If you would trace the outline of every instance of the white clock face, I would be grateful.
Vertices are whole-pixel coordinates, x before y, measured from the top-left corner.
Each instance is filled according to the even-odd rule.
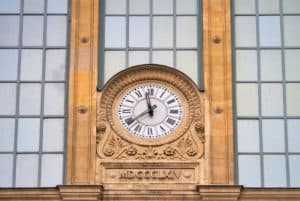
[[[162,137],[167,135],[177,128],[181,121],[183,117],[183,107],[181,102],[177,95],[170,88],[163,86],[159,84],[142,84],[132,88],[123,95],[120,102],[118,106],[118,118],[124,128],[128,130],[132,134],[142,138],[150,139]]]

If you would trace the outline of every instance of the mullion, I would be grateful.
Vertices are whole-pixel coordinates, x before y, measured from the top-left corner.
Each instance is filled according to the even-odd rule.
[[[176,52],[177,47],[176,43],[177,39],[177,34],[176,29],[177,27],[176,22],[177,24],[176,11],[176,0],[173,0],[173,65],[176,69],[177,63],[176,59],[177,57],[177,50]]]

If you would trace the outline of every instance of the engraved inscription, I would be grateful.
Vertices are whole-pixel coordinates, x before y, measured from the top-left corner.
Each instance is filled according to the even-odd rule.
[[[124,171],[120,172],[119,177],[119,179],[126,179],[130,180],[137,179],[141,180],[142,179],[150,179],[169,180],[178,180],[180,179],[182,174],[181,170],[127,170],[129,171]]]

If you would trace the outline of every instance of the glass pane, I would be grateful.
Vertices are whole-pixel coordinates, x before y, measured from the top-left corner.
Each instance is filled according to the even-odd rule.
[[[43,13],[44,9],[44,0],[24,0],[24,13]]]
[[[278,81],[282,80],[282,66],[281,51],[279,50],[261,50],[260,53],[260,60],[261,64],[260,68],[261,72],[261,80],[268,81]]]
[[[47,45],[54,46],[64,46],[66,45],[67,27],[67,20],[66,16],[48,16],[47,19]]]
[[[177,17],[176,20],[177,20],[176,31],[176,46],[180,48],[181,47],[189,47],[187,48],[197,47],[197,18],[195,17]]]
[[[65,85],[61,83],[57,84],[47,83],[45,86],[45,92],[44,109],[44,113],[47,115],[64,115],[65,95]]]
[[[286,13],[300,13],[300,7],[299,0],[284,0],[282,1],[283,5],[283,12]]]
[[[150,1],[148,0],[129,0],[129,14],[149,14]]]
[[[286,80],[291,81],[300,81],[300,50],[285,50],[285,64]]]
[[[42,50],[24,50],[23,48],[22,52],[21,65],[21,80],[41,80],[42,76],[42,67],[43,57]]]
[[[109,80],[113,75],[124,69],[125,69],[126,65],[125,60],[125,52],[121,51],[105,51],[105,57],[104,62],[105,60],[104,69],[104,78],[105,82]]]
[[[156,14],[173,14],[173,0],[152,0],[153,2],[153,13]]]
[[[153,17],[153,47],[161,48],[166,47],[173,47],[173,17]]]
[[[260,30],[259,31],[260,41],[260,45],[263,46],[280,46],[281,44],[280,24],[280,17],[278,16],[260,16],[259,19],[259,26]]]
[[[18,13],[20,8],[20,0],[1,0],[0,13]]]
[[[55,186],[61,184],[62,184],[63,174],[63,155],[61,154],[44,154],[42,157],[41,184],[41,186],[45,187],[48,186]]]
[[[46,119],[44,120],[43,137],[43,151],[63,151],[64,147],[64,119]]]
[[[238,137],[237,135],[238,141],[238,152],[259,152],[259,128],[258,121],[256,120],[238,120],[237,125],[237,131]]]
[[[265,155],[264,158],[264,181],[265,187],[287,187],[286,176],[285,156],[277,155]]]
[[[18,66],[18,50],[6,49],[0,49],[0,61],[1,65],[0,70],[0,80],[16,80],[17,76]]]
[[[291,187],[300,187],[300,171],[299,173],[300,167],[300,155],[291,155],[290,157],[289,155],[289,159],[290,175],[290,181]]]
[[[149,63],[149,52],[145,51],[129,51],[129,66],[132,66],[141,64],[145,64]]]
[[[125,14],[126,12],[126,0],[106,0],[105,3],[105,10],[106,14]]]
[[[254,14],[255,12],[255,0],[235,0],[234,3],[235,13],[238,14]]]
[[[283,96],[282,85],[280,84],[263,84],[261,85],[262,107],[262,115],[267,116],[274,116],[283,115]]]
[[[32,154],[19,154],[21,155],[17,155],[16,170],[16,186],[19,187],[34,187],[38,185],[38,155]]]
[[[257,84],[236,84],[236,89],[237,103],[236,101],[237,107],[237,112],[238,116],[257,116],[258,114],[258,95]]]
[[[237,47],[243,47],[243,46],[247,47],[247,46],[251,47],[255,47],[256,45],[256,21],[255,17],[237,16],[239,17],[235,17],[235,42]]]
[[[0,187],[10,187],[12,186],[13,170],[13,155],[11,154],[0,154],[0,179]]]
[[[15,119],[11,118],[0,118],[0,140],[0,151],[13,151],[14,146],[14,142],[15,124]],[[4,164],[2,163],[0,162],[0,164]]]
[[[287,115],[294,116],[299,116],[300,114],[300,84],[287,84],[286,87],[286,97],[287,111]]]
[[[46,76],[45,74],[46,80],[65,80],[65,76],[66,60],[66,50],[48,50],[46,53]]]
[[[179,14],[197,14],[197,0],[176,0],[176,13]]]
[[[269,120],[263,120],[262,123],[263,143],[263,151],[266,152],[284,152],[285,150],[284,124],[283,120],[274,120],[276,119],[271,120],[267,119]]]
[[[0,24],[1,30],[6,30],[0,32],[0,46],[14,46],[18,45],[19,29],[19,16],[0,16]]]
[[[236,53],[236,80],[239,81],[256,81],[257,79],[257,52],[252,50],[237,50]]]
[[[38,115],[40,114],[41,96],[41,84],[21,84],[20,87],[20,114],[23,115]]]
[[[43,16],[24,16],[23,27],[23,45],[32,46],[41,46],[43,43]]]
[[[153,51],[152,54],[152,63],[166,65],[171,67],[175,67],[174,66],[173,51]]]
[[[290,119],[287,121],[288,135],[288,148],[289,152],[300,152],[300,119]]]
[[[259,5],[259,13],[270,14],[279,13],[279,0],[260,0],[258,1]]]
[[[16,84],[2,83],[0,83],[0,98],[1,102],[0,107],[0,114],[3,115],[11,115],[15,114],[16,102]]]
[[[49,13],[67,13],[68,9],[68,0],[47,0],[48,4],[47,6],[48,12]]]
[[[198,60],[197,51],[177,51],[176,62],[176,68],[183,72],[187,75],[196,83],[198,83]]]
[[[149,37],[150,32],[149,27],[150,29],[150,22],[149,17],[130,17],[129,20],[129,46],[132,47],[149,47],[150,41],[150,35]]]
[[[125,17],[105,17],[105,47],[108,48],[117,48],[126,47],[126,22]]]
[[[39,144],[40,124],[40,119],[38,118],[20,118],[18,124],[19,122],[18,129],[18,135],[17,150],[20,151],[38,151],[39,149]]]
[[[300,22],[300,16],[284,16],[284,37],[285,45],[288,46],[300,46],[300,36],[299,38],[300,32],[300,25],[299,20]]]
[[[260,161],[259,156],[244,155],[240,155],[239,157],[238,155],[238,164],[239,180],[239,184],[248,187],[260,187],[261,185],[261,178],[260,165]]]

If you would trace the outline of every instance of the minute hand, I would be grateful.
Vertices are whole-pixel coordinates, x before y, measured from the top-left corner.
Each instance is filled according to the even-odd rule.
[[[148,113],[149,113],[150,110],[153,110],[157,108],[156,104],[155,106],[154,104],[151,108],[152,109],[148,109],[143,112],[132,118],[128,121],[127,122],[128,125],[132,123],[137,119],[143,116]]]

